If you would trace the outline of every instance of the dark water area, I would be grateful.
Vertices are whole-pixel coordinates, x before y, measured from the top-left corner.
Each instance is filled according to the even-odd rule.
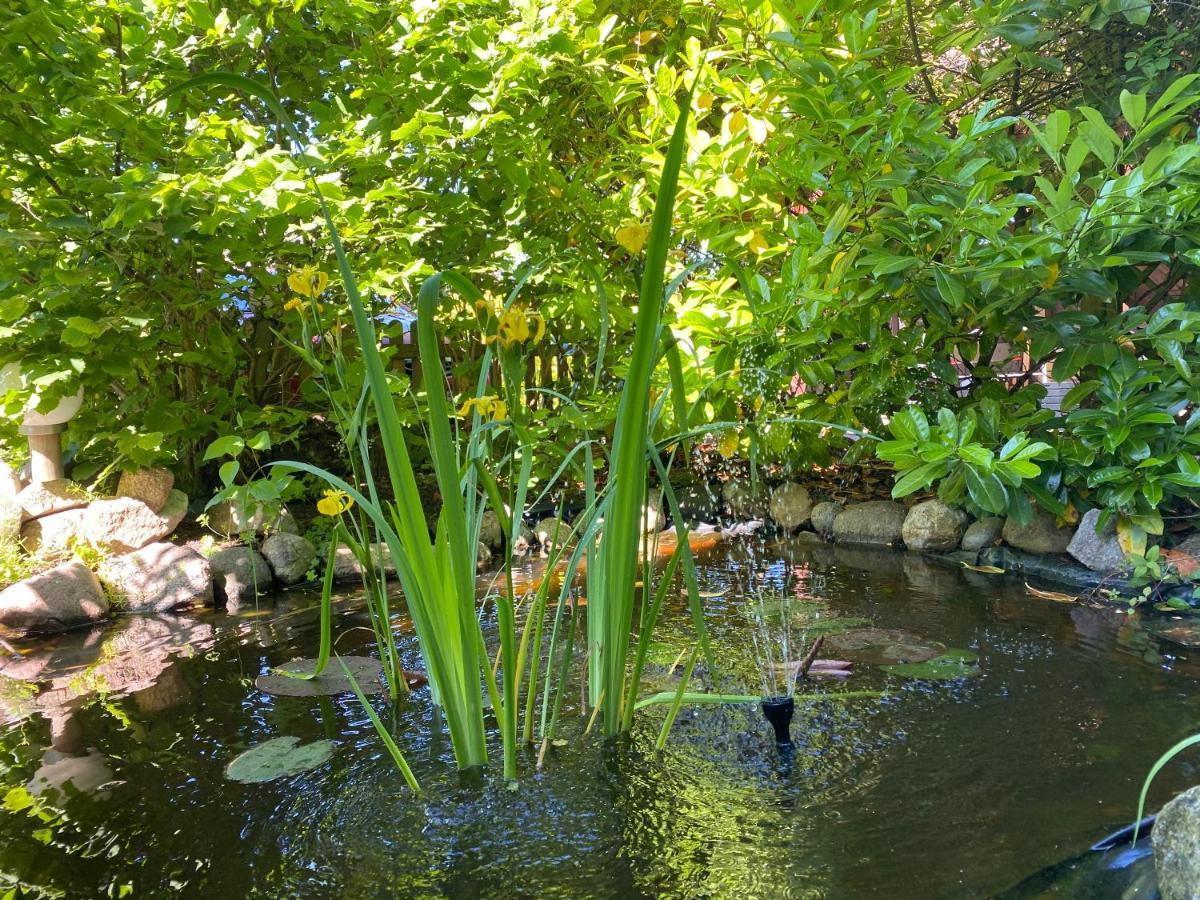
[[[1075,892],[1063,863],[1133,818],[1140,781],[1159,754],[1198,726],[1200,653],[1155,637],[1142,619],[1115,610],[1035,599],[1017,579],[952,569],[906,554],[752,540],[717,544],[699,560],[720,671],[701,675],[722,691],[758,694],[760,681],[746,608],[758,596],[786,590],[815,632],[849,628],[836,655],[856,663],[853,676],[800,687],[799,693],[884,692],[881,698],[797,699],[793,755],[782,757],[755,706],[684,707],[664,751],[653,749],[666,707],[643,709],[631,737],[613,744],[586,735],[579,707],[564,710],[561,747],[550,747],[540,772],[532,749],[523,757],[516,791],[499,779],[499,743],[485,774],[457,774],[426,688],[394,706],[374,698],[426,792],[410,794],[354,697],[274,697],[255,689],[254,678],[317,649],[316,595],[306,590],[282,594],[243,614],[135,619],[29,646],[23,659],[0,664],[0,896],[15,886],[18,897],[531,897],[968,898],[993,896],[1053,865],[1061,869],[1020,896],[1105,896],[1106,882]],[[227,780],[224,768],[243,750],[279,735],[335,742],[330,761],[301,774],[258,785]],[[979,658],[975,676],[938,681],[906,679],[884,669],[879,649],[845,641],[866,628],[904,643],[968,650]],[[667,668],[694,641],[681,597],[657,634],[648,692],[677,684]],[[336,607],[337,653],[374,653],[366,614],[352,595]],[[1159,776],[1151,806],[1200,780],[1195,758],[1184,756]],[[421,666],[412,635],[403,633],[407,666]]]

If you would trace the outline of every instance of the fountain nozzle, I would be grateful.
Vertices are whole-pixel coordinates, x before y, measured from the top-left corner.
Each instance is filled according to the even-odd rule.
[[[763,697],[761,705],[762,711],[764,716],[774,729],[777,746],[781,748],[790,748],[794,746],[790,736],[789,728],[794,712],[794,699],[790,696],[777,696],[775,697]]]

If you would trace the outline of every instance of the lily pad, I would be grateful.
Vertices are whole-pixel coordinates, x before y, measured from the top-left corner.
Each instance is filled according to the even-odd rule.
[[[897,664],[920,663],[930,660],[946,652],[945,644],[927,639],[901,629],[862,628],[828,636],[826,645],[831,653],[846,654],[866,663],[888,666]]]
[[[970,651],[959,649],[950,649],[940,656],[921,662],[884,666],[885,671],[907,678],[927,680],[951,680],[975,676],[981,672],[977,664],[978,656]]]
[[[330,740],[320,740],[301,745],[297,736],[282,736],[270,739],[243,752],[228,765],[225,774],[228,779],[244,783],[261,783],[296,774],[319,766],[331,757],[334,745]]]
[[[871,621],[863,618],[849,617],[830,617],[832,618],[816,619],[797,623],[797,627],[809,638],[824,635],[839,635],[869,625]]]
[[[270,694],[280,696],[307,697],[353,693],[353,688],[338,659],[331,660],[323,672],[314,678],[299,678],[277,673],[290,673],[294,675],[310,675],[316,669],[316,659],[300,659],[279,666],[273,673],[259,676],[254,683],[258,689]],[[368,657],[346,656],[338,658],[344,663],[354,680],[365,694],[374,694],[383,692],[383,669],[378,661]]]

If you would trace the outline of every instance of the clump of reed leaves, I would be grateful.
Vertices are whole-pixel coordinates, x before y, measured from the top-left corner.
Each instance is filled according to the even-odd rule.
[[[703,651],[711,664],[688,535],[652,433],[666,397],[651,405],[651,384],[658,362],[666,360],[677,421],[686,428],[691,412],[686,408],[678,350],[662,322],[663,305],[688,272],[664,284],[676,190],[686,142],[690,90],[682,101],[662,168],[640,286],[636,329],[618,409],[603,491],[597,488],[592,441],[580,446],[587,504],[562,552],[566,562],[551,625],[545,673],[538,673],[553,579],[542,579],[520,630],[517,626],[511,554],[504,561],[504,586],[494,595],[500,648],[495,664],[490,658],[476,601],[475,583],[481,519],[486,508],[496,511],[512,548],[519,533],[532,456],[530,447],[516,447],[497,465],[492,437],[500,424],[482,420],[477,407],[468,428],[455,428],[446,391],[436,317],[444,286],[470,303],[486,302],[478,289],[461,274],[446,271],[428,278],[419,289],[417,327],[419,354],[428,381],[421,420],[442,502],[431,536],[406,436],[379,345],[374,320],[362,298],[349,259],[321,192],[302,136],[272,90],[252,79],[217,71],[195,77],[167,92],[202,87],[231,89],[261,100],[279,120],[318,200],[352,318],[361,359],[362,384],[356,386],[340,346],[334,341],[333,376],[342,382],[342,396],[359,396],[357,404],[339,404],[333,411],[345,440],[355,483],[305,462],[275,463],[282,468],[313,474],[354,501],[335,527],[324,585],[317,673],[330,661],[332,562],[338,542],[344,542],[361,562],[375,633],[393,695],[406,689],[390,624],[383,551],[391,557],[416,632],[435,703],[441,707],[459,768],[486,764],[485,690],[499,723],[505,778],[516,778],[518,745],[539,739],[544,746],[554,735],[578,631],[569,588],[579,565],[586,560],[586,653],[589,699],[606,737],[631,729],[635,711],[653,703],[670,703],[660,746],[683,702],[719,702],[731,698],[687,692],[687,677],[676,692],[638,699],[640,678],[653,631],[676,575],[684,577],[697,640],[688,671]],[[657,468],[677,531],[677,545],[659,578],[641,526],[648,485],[647,456]],[[521,416],[520,362],[501,351],[502,389],[514,416]],[[360,692],[360,700],[411,788],[419,785],[392,737]],[[373,426],[384,456],[390,500],[375,484],[367,435]],[[488,396],[490,359],[485,353],[475,398]],[[524,727],[518,731],[524,685]],[[502,497],[501,480],[513,487]],[[596,280],[603,306],[603,283]]]

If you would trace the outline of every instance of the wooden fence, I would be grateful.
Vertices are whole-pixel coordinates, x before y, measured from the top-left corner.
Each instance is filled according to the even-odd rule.
[[[535,409],[554,409],[561,405],[560,399],[546,391],[552,391],[569,396],[574,394],[574,385],[581,383],[592,384],[595,358],[576,345],[557,344],[544,339],[528,359],[525,376],[529,407]],[[475,340],[455,342],[444,340],[442,357],[443,376],[451,380],[451,387],[458,394],[474,392],[475,380],[453,375],[465,363],[482,359],[483,345]],[[425,376],[421,362],[413,323],[406,323],[398,338],[389,341],[394,350],[391,360],[391,368],[408,376],[414,389],[422,384]],[[500,377],[499,362],[492,359],[491,384],[499,384]]]

